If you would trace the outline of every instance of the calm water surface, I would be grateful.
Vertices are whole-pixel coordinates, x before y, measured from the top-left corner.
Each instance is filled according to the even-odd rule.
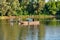
[[[48,19],[40,20],[40,25],[38,26],[27,26],[19,25],[17,21],[15,22],[10,22],[10,20],[1,20],[0,18],[0,40],[60,40],[60,21],[54,18],[52,19]]]

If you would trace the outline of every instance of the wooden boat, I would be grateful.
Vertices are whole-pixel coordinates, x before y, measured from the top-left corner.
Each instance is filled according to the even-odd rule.
[[[27,21],[23,21],[18,23],[20,24],[18,25],[40,25],[40,22],[38,21],[33,21],[29,22]]]

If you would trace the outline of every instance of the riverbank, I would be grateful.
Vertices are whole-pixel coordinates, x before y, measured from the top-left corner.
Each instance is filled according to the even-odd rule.
[[[26,15],[22,15],[20,16],[0,16],[0,19],[6,19],[17,18],[23,18],[21,19],[30,18],[38,18],[36,19],[42,18],[40,19],[48,18],[52,18],[56,16],[48,15],[30,15],[32,16]]]

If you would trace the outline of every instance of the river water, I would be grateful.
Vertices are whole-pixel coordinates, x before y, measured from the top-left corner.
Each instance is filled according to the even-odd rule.
[[[31,25],[33,26],[27,26],[19,25],[17,21],[15,22],[10,22],[10,20],[4,19],[5,20],[0,19],[0,40],[60,40],[60,20],[55,18],[51,18],[53,19],[46,19],[40,20],[40,25],[36,26]]]

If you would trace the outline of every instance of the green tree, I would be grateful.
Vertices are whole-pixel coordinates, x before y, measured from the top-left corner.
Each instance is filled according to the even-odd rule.
[[[45,9],[44,9],[46,13],[54,15],[56,15],[57,10],[56,3],[54,0],[50,0],[49,2],[45,4]]]
[[[52,6],[51,9],[53,9],[49,11],[51,11],[53,15],[55,15],[57,10],[56,11],[57,8],[54,0],[51,5]]]
[[[1,4],[1,10],[0,8],[2,16],[4,15],[8,15],[11,14],[9,15],[16,14],[15,12],[19,7],[19,1],[17,0],[12,0],[14,1],[10,0],[4,0],[6,1],[1,1],[0,6]]]
[[[57,14],[55,15],[60,15],[60,1],[57,1],[56,4],[57,10]]]
[[[38,12],[41,13],[42,13],[42,11],[45,5],[45,0],[39,0],[38,4],[39,2],[39,7]]]

